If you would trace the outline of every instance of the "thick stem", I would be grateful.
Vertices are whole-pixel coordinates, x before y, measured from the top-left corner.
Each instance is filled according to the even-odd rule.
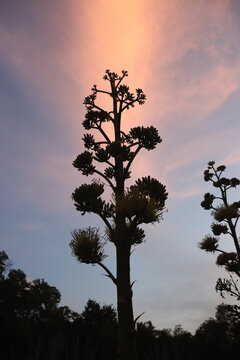
[[[131,247],[130,242],[125,233],[126,224],[125,217],[116,211],[116,229],[115,227],[116,234],[115,243],[116,247],[117,269],[117,300],[118,322],[118,360],[136,360],[136,351],[135,328],[132,301],[132,290],[130,276],[130,263]],[[123,193],[124,195],[124,181],[122,185],[120,180],[119,183],[118,194],[116,197],[116,208],[118,209],[117,203],[118,201],[118,196]]]
[[[233,238],[235,247],[239,258],[240,258],[240,247],[238,239],[236,232],[236,228],[233,224],[232,220],[231,219],[227,219],[227,222],[229,226],[232,238]],[[228,203],[226,189],[224,189],[221,185],[220,187],[221,194],[222,196],[222,200],[226,208],[227,207],[229,206]],[[216,177],[219,182],[221,177],[221,172],[218,176],[216,169],[213,167],[214,172]]]
[[[123,168],[123,161],[118,154],[115,158],[115,179],[116,183],[115,190],[116,210],[115,229],[115,237],[117,268],[117,300],[118,322],[118,360],[136,360],[135,326],[134,321],[132,301],[132,293],[130,277],[130,257],[131,247],[130,242],[125,233],[126,223],[125,217],[118,210],[118,204],[119,198],[123,197],[125,184]],[[117,106],[116,89],[114,81],[111,81],[113,104],[115,138],[115,142],[121,146],[121,139],[120,124],[121,116],[118,112]]]
[[[118,360],[135,360],[136,358],[135,328],[132,301],[132,293],[130,277],[130,247],[124,239],[122,239],[122,242],[119,242],[116,247],[117,255],[117,299],[118,321]]]
[[[228,220],[228,224],[230,228],[232,237],[234,241],[235,246],[239,259],[240,257],[240,247],[238,239],[236,232],[236,230],[231,220]]]

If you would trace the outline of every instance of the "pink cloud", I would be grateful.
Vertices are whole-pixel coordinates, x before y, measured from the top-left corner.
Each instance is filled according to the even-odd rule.
[[[239,88],[239,78],[240,68],[239,61],[233,64],[231,60],[231,49],[238,46],[235,37],[229,35],[235,33],[235,26],[232,15],[229,11],[229,1],[204,1],[183,3],[175,0],[170,6],[167,2],[151,3],[150,7],[154,14],[150,22],[151,36],[149,43],[149,48],[151,52],[151,57],[148,67],[148,84],[150,84],[150,99],[152,106],[151,116],[157,113],[159,118],[163,118],[168,114],[180,113],[192,116],[191,121],[199,121],[206,115],[221,105],[233,92]],[[205,54],[208,59],[204,72],[201,71],[201,59],[190,79],[183,75],[191,71],[192,63],[188,64],[188,69],[179,68],[179,63],[189,51]],[[178,78],[180,74],[182,78],[180,82]]]
[[[143,107],[134,108],[125,117],[125,129],[140,123],[145,126],[154,124],[160,128],[166,139],[170,113],[172,123],[178,125],[178,115],[185,119],[185,125],[193,126],[197,122],[203,122],[207,115],[225,102],[231,94],[239,88],[240,62],[232,64],[228,56],[231,46],[235,45],[235,38],[228,35],[235,32],[232,16],[228,9],[230,0],[221,0],[190,2],[183,2],[175,0],[171,2],[134,0],[130,2],[96,1],[84,3],[71,0],[67,7],[67,16],[62,27],[65,6],[58,6],[52,22],[48,19],[50,47],[43,46],[44,42],[34,42],[34,33],[24,31],[14,32],[1,27],[0,54],[30,85],[32,95],[36,89],[44,94],[45,98],[63,114],[65,124],[69,129],[73,139],[73,152],[82,152],[77,150],[81,129],[79,116],[85,112],[81,101],[95,82],[104,88],[105,84],[101,79],[106,67],[117,71],[126,68],[130,75],[127,81],[132,87],[143,87],[146,91],[148,100]],[[185,166],[189,166],[208,153],[209,137],[205,136],[197,141],[188,140],[188,144],[176,149],[175,153],[170,153],[167,160],[161,159],[161,171],[162,181],[168,181],[173,172]],[[189,50],[204,52],[211,59],[204,72],[195,72],[190,80],[185,81],[184,75],[177,83],[178,76],[184,71],[179,64]],[[52,181],[58,180],[70,184],[62,171],[67,174],[72,160],[48,160],[44,163],[45,169],[35,169],[41,178],[46,176]],[[155,158],[144,152],[134,166],[135,176],[141,176],[143,171],[157,177],[159,172]],[[163,143],[158,149],[160,155],[167,144]],[[235,159],[239,156],[234,153],[228,157]],[[186,194],[194,193],[194,189],[189,189]],[[217,146],[218,141],[217,136],[213,142]],[[201,153],[195,150],[201,146]],[[51,168],[56,169],[51,174]],[[51,119],[57,123],[58,119]]]

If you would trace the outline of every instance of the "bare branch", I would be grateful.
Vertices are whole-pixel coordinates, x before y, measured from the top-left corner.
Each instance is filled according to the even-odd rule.
[[[106,141],[98,141],[100,142],[96,142],[95,145],[110,144]]]
[[[140,141],[136,142],[132,144],[128,145],[128,148],[132,148],[131,147],[141,144],[138,142]]]
[[[145,311],[142,313],[134,319],[134,325],[136,325],[137,320],[143,315],[145,314]]]
[[[124,102],[126,105],[122,108],[122,112],[127,108],[128,108],[134,104],[134,103],[138,101],[137,97],[136,99],[135,99],[132,101],[128,103],[129,102],[124,101]]]
[[[235,222],[234,226],[235,230],[237,225],[239,218],[238,216]]]
[[[121,82],[122,82],[123,78],[127,76],[127,74],[125,71],[122,76],[120,78],[116,86],[115,85],[116,89],[117,89]]]
[[[113,184],[109,179],[108,177],[107,177],[101,172],[95,169],[94,170],[95,174],[96,173],[105,179],[109,184],[114,192],[115,192],[115,188]]]
[[[113,230],[111,226],[111,225],[107,219],[103,214],[98,212],[97,214],[99,215],[104,222],[107,227],[109,230],[110,231],[112,231]]]
[[[111,142],[109,138],[105,132],[102,128],[101,126],[96,123],[97,128],[101,133],[106,140],[109,145]]]
[[[104,163],[106,163],[113,168],[115,167],[112,163],[107,160],[105,160]],[[101,163],[104,161],[100,161],[97,157],[93,156],[93,159],[98,162]]]
[[[112,120],[113,122],[113,119],[110,115],[111,112],[107,112],[103,109],[97,105],[93,102],[91,105],[91,107],[103,112],[107,113],[111,121]]]
[[[120,129],[120,134],[122,134],[126,139],[127,136],[125,132],[121,130]]]
[[[237,291],[238,297],[240,297],[240,291],[237,286],[237,281],[234,281],[233,277],[230,275],[231,280],[236,291]]]
[[[103,93],[107,94],[111,96],[111,93],[107,91],[101,90],[100,90],[96,88],[94,91],[96,92]]]
[[[135,280],[131,283],[130,287],[132,288],[134,284],[137,280]]]
[[[131,160],[129,161],[127,166],[126,167],[126,171],[128,171],[133,161],[138,153],[142,147],[141,148],[140,144],[134,153]]]

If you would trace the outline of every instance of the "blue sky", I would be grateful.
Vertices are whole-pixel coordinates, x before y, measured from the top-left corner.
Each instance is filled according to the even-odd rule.
[[[146,227],[147,238],[145,243],[135,249],[132,259],[132,280],[137,279],[134,291],[135,316],[145,311],[143,321],[151,320],[157,328],[172,327],[179,323],[192,332],[204,320],[213,315],[221,299],[214,289],[216,279],[225,273],[216,267],[214,257],[199,250],[196,245],[210,230],[211,216],[199,206],[204,193],[210,190],[202,175],[208,161],[213,160],[220,164],[226,164],[229,176],[240,176],[239,122],[240,108],[240,9],[239,2],[231,0],[171,1],[105,1],[101,0],[81,1],[44,0],[40,2],[10,0],[0,2],[0,117],[1,203],[0,216],[1,248],[7,252],[15,267],[23,269],[30,279],[43,278],[62,292],[62,303],[77,311],[81,311],[89,297],[102,303],[115,304],[115,290],[109,280],[102,276],[102,271],[96,267],[77,264],[69,249],[70,233],[73,229],[91,225],[103,228],[100,220],[93,216],[82,217],[75,210],[70,197],[75,188],[86,180],[72,166],[72,162],[81,151],[83,130],[81,124],[85,110],[82,102],[94,83],[105,87],[102,78],[106,67],[118,72],[126,68],[129,72],[128,82],[132,88],[142,87],[147,95],[146,105],[130,110],[126,117],[126,128],[139,124],[156,126],[164,141],[155,151],[141,153],[133,167],[133,179],[149,174],[166,184],[169,195],[164,221],[154,226]],[[109,244],[107,263],[114,273],[114,250]],[[231,248],[230,240],[222,241]],[[237,189],[234,197],[240,197]]]

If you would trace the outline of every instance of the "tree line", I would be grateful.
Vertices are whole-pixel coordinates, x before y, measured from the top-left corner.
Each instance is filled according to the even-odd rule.
[[[80,314],[73,311],[66,306],[59,306],[61,295],[59,290],[42,279],[38,279],[31,281],[27,280],[26,274],[21,270],[12,268],[6,253],[1,250],[0,255],[0,359],[5,360],[38,360],[42,359],[51,360],[117,360],[117,310],[111,305],[100,305],[96,300],[89,300]],[[136,351],[138,360],[185,360],[189,359],[206,360],[216,358],[223,360],[238,356],[240,347],[240,316],[238,307],[222,304],[217,307],[215,318],[210,318],[200,325],[193,335],[178,325],[173,329],[167,329],[157,330],[150,321],[146,322],[138,322],[136,326]]]

